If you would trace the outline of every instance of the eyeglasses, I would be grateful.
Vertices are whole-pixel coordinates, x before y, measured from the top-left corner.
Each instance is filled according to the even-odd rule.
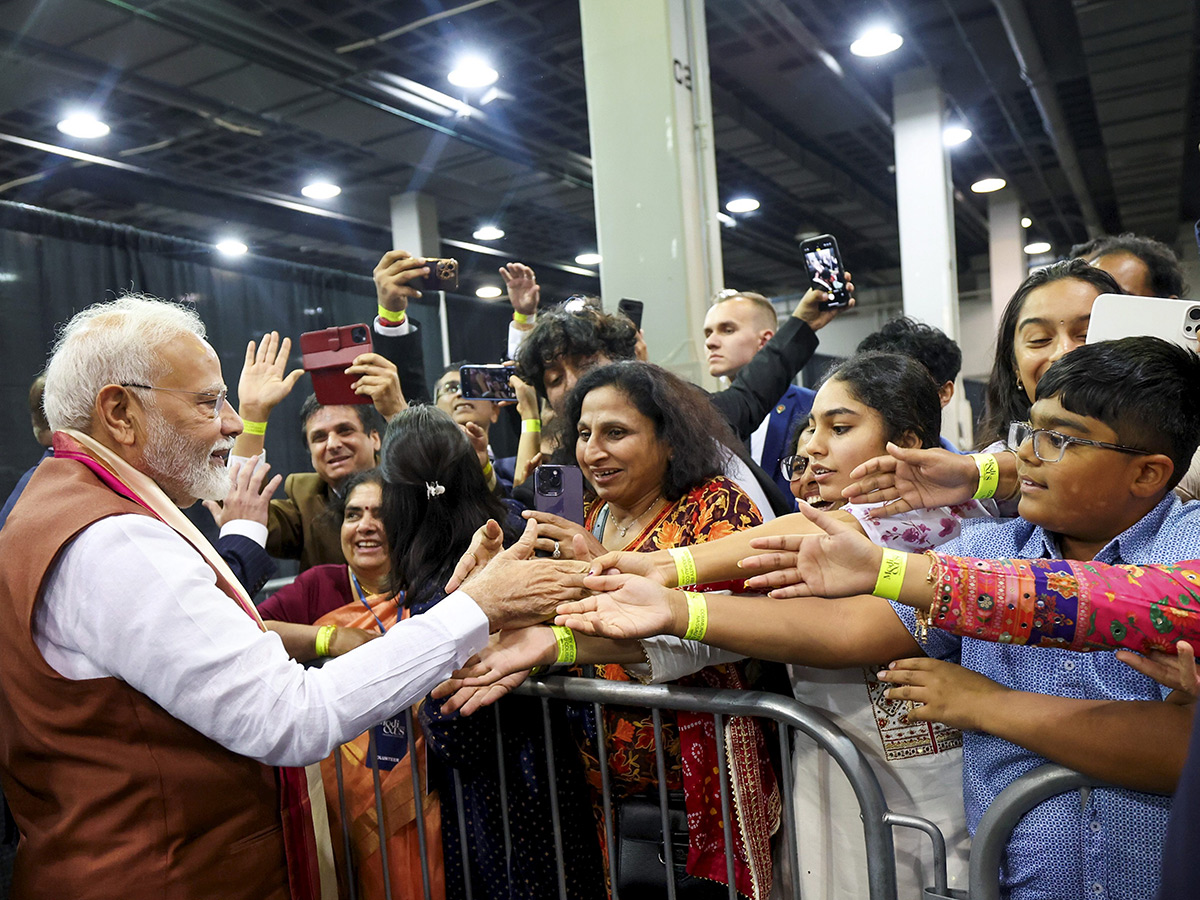
[[[456,394],[461,394],[461,381],[447,381],[440,385],[436,391],[436,398],[438,399]]]
[[[222,389],[219,393],[215,394],[208,392],[198,392],[139,384],[124,383],[120,386],[127,388],[135,388],[191,395],[203,398],[202,403],[207,404],[212,403],[212,418],[219,418],[227,398],[227,389]]]
[[[780,464],[781,473],[789,481],[795,481],[802,477],[806,470],[809,464],[809,458],[804,455],[794,455],[782,458]]]
[[[1151,451],[1111,443],[1073,437],[1048,429],[1036,429],[1026,422],[1012,422],[1009,428],[1007,446],[1016,452],[1027,440],[1032,440],[1034,455],[1043,462],[1055,463],[1061,460],[1067,447],[1073,443],[1139,455],[1149,455]]]

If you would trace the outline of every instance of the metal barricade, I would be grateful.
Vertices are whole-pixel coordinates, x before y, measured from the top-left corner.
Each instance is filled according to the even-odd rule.
[[[780,781],[783,818],[782,848],[791,854],[790,877],[792,898],[800,898],[797,829],[793,804],[791,729],[806,735],[831,757],[849,781],[860,808],[866,852],[870,900],[897,900],[897,876],[892,827],[919,829],[931,839],[934,884],[930,891],[939,896],[947,895],[946,844],[938,828],[927,819],[889,812],[876,774],[857,746],[824,715],[792,698],[766,692],[686,688],[674,685],[647,685],[577,677],[554,677],[526,681],[514,693],[541,700],[547,762],[547,775],[559,898],[567,900],[566,865],[558,800],[550,706],[551,700],[591,705],[595,713],[605,833],[609,848],[614,848],[615,824],[602,712],[604,705],[649,709],[653,720],[664,850],[660,858],[671,872],[669,861],[675,858],[668,816],[667,774],[662,735],[662,710],[686,711],[712,715],[717,735],[722,734],[727,717],[750,716],[777,722],[782,771]],[[735,900],[731,799],[724,741],[716,742],[729,898]],[[488,709],[474,714],[495,716],[505,856],[511,861],[513,843],[505,793],[504,756],[501,738],[502,715]],[[441,800],[457,804],[466,897],[471,900],[470,866],[460,774],[452,770],[454,797]],[[348,863],[352,862],[345,804],[342,798],[342,837]],[[609,864],[614,900],[618,900],[615,852],[609,852]],[[383,811],[377,776],[375,783],[381,846],[387,840],[382,831]],[[422,857],[429,858],[421,824],[417,824]],[[431,897],[427,867],[423,866],[425,898]],[[675,900],[674,879],[667,877],[667,897]],[[410,750],[414,747],[411,710],[408,718]],[[417,763],[410,751],[415,783]],[[340,753],[338,757],[339,797],[341,784]],[[346,877],[352,886],[356,878],[351,870]],[[391,900],[391,892],[385,878],[385,895]]]
[[[1057,764],[1046,764],[1025,774],[1008,785],[992,802],[981,819],[973,837],[969,863],[969,900],[1000,900],[1001,894],[999,881],[1000,859],[1012,832],[1022,817],[1039,804],[1054,796],[1076,790],[1080,791],[1082,804],[1086,804],[1091,789],[1109,785]]]

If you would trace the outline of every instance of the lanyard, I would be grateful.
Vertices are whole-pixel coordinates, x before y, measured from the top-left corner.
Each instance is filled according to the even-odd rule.
[[[365,592],[353,571],[349,570],[350,577],[355,593],[359,600],[375,619],[378,625],[381,634],[386,633],[386,629],[381,620],[371,607],[367,601]],[[401,592],[397,597],[398,604],[403,605],[403,600],[404,592]]]

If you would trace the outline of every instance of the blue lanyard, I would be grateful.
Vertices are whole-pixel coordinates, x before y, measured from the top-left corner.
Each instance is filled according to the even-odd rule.
[[[380,630],[381,634],[386,633],[386,629],[382,622],[367,601],[365,592],[353,571],[348,568],[350,577],[355,593],[359,600],[375,619]],[[397,602],[402,605],[405,592],[401,592],[397,597]]]

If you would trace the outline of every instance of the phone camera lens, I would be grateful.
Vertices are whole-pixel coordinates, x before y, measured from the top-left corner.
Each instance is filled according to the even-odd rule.
[[[359,326],[352,329],[351,336],[354,343],[366,343],[367,339],[367,332],[366,328]]]
[[[1200,307],[1194,307],[1189,310],[1188,314],[1188,318],[1193,321],[1200,321]]]

